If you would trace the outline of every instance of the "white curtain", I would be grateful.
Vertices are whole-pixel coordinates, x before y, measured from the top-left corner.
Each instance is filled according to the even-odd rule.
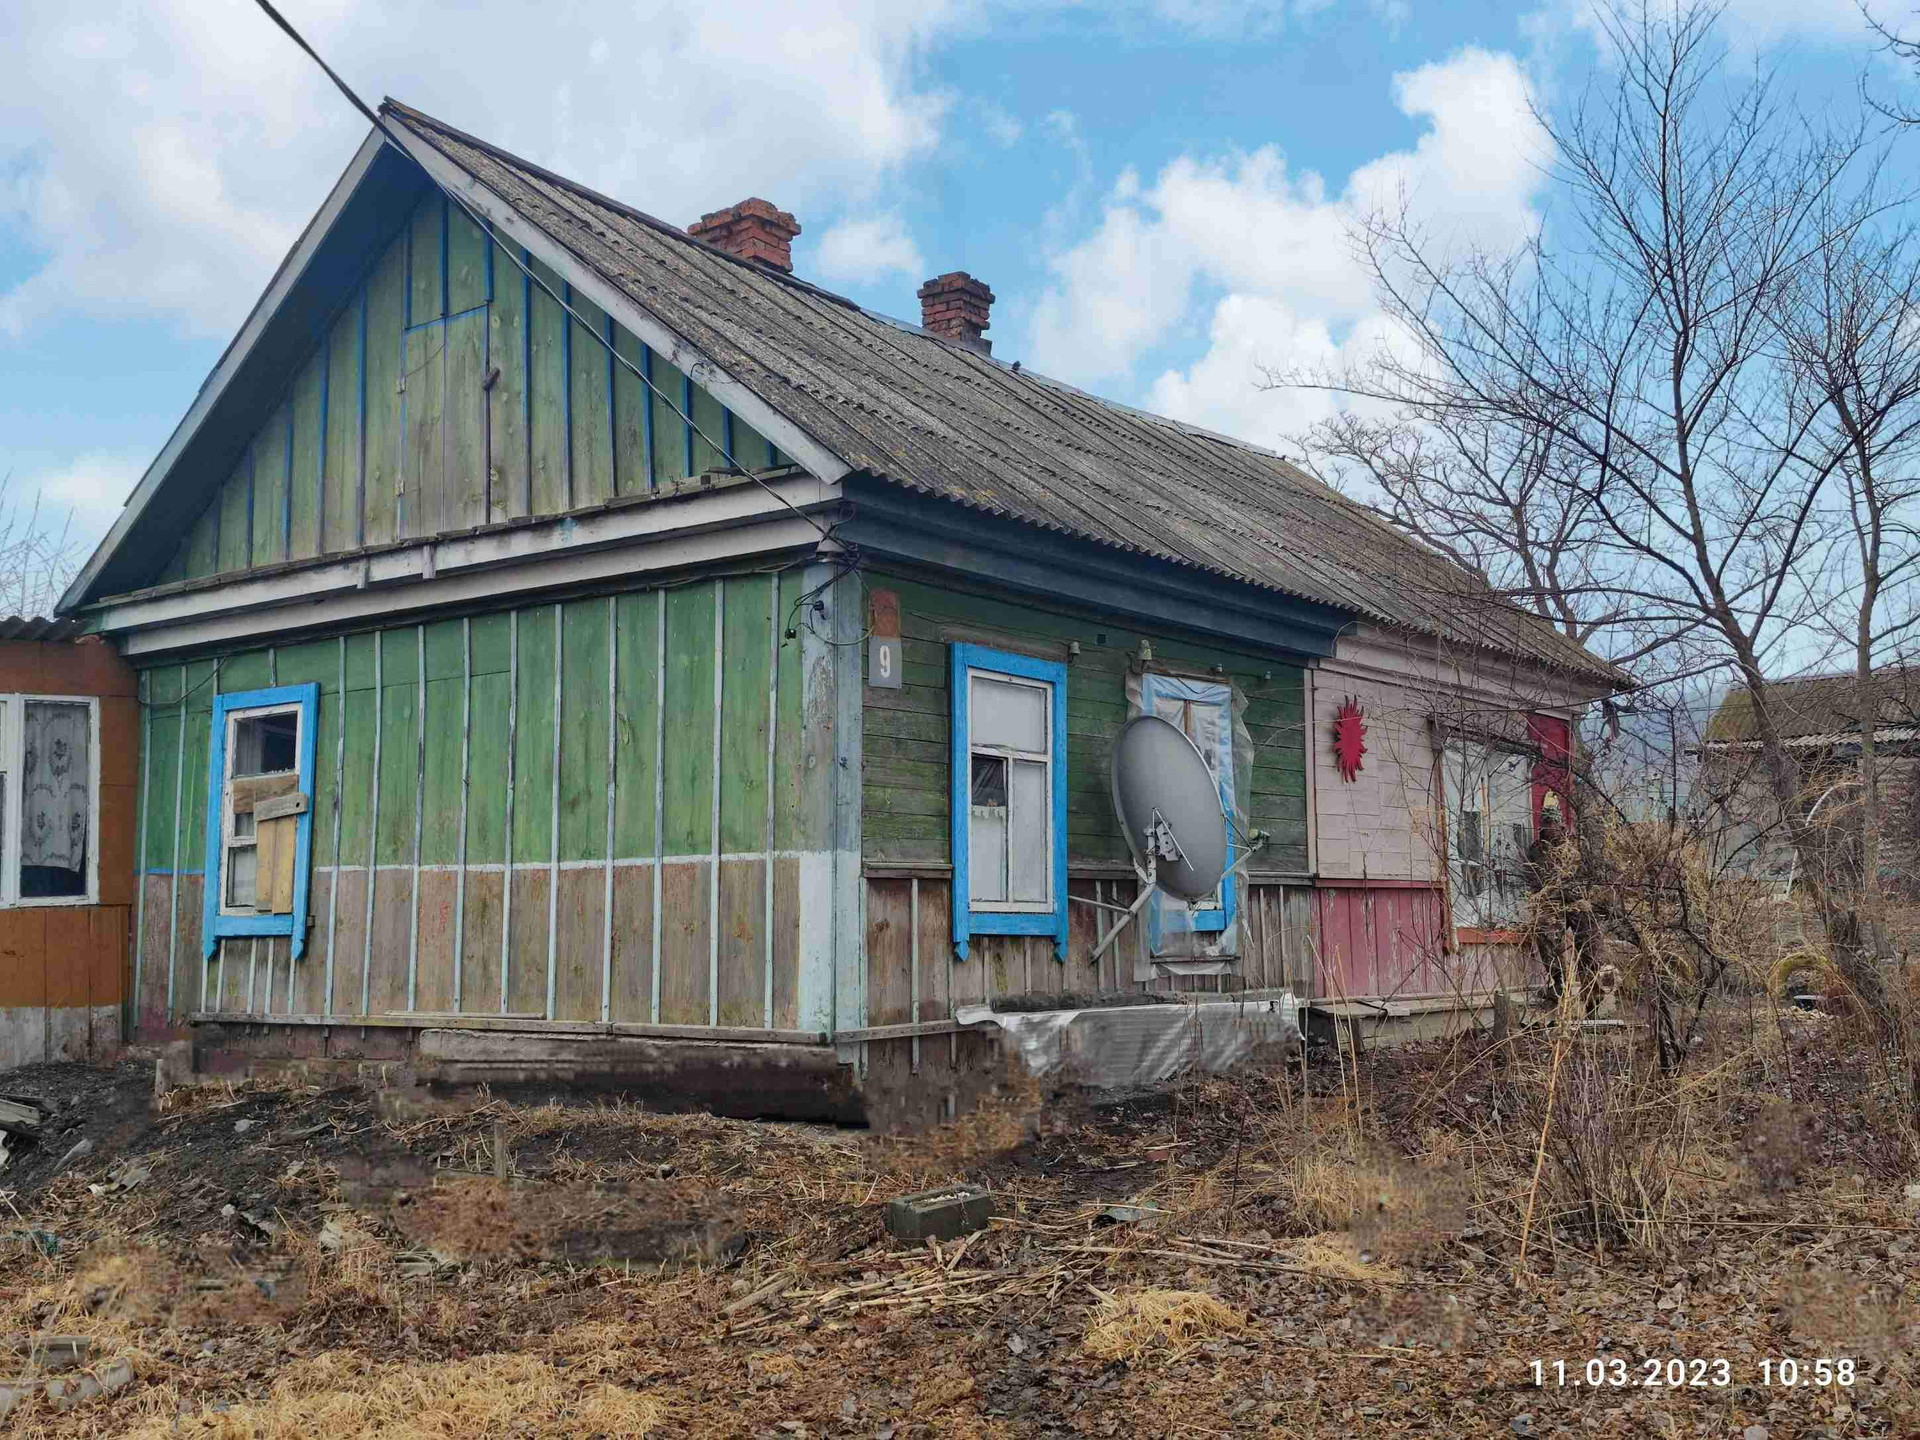
[[[89,709],[82,705],[30,702],[23,706],[24,746],[22,788],[21,864],[28,866],[53,867],[78,872],[86,868],[89,814]]]

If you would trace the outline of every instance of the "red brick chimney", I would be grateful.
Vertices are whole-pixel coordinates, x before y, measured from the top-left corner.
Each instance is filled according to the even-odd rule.
[[[982,332],[990,326],[990,307],[995,297],[987,285],[964,272],[950,272],[929,280],[916,292],[922,303],[922,328],[936,335],[963,342],[990,354],[991,342],[983,338]]]
[[[687,234],[701,239],[741,259],[761,262],[788,273],[792,272],[791,241],[803,229],[793,215],[780,210],[764,199],[752,197],[721,210],[704,215],[687,229]]]

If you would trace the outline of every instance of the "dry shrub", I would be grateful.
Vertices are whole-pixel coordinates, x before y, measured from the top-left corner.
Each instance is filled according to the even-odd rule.
[[[1375,1252],[1352,1232],[1330,1232],[1307,1237],[1290,1246],[1291,1262],[1315,1274],[1331,1279],[1359,1281],[1402,1278],[1402,1272],[1392,1265],[1374,1263]]]
[[[604,1436],[611,1440],[635,1440],[657,1431],[670,1419],[670,1408],[660,1397],[605,1383],[583,1383],[544,1360],[530,1356],[494,1354],[456,1363],[406,1366],[374,1364],[359,1356],[334,1352],[291,1366],[264,1401],[148,1424],[130,1432],[130,1440],[155,1440],[176,1436],[215,1440],[312,1440],[316,1436],[353,1436],[371,1440],[443,1440],[447,1437]]]
[[[1134,1363],[1153,1353],[1166,1353],[1176,1360],[1207,1340],[1239,1334],[1247,1327],[1244,1315],[1208,1293],[1195,1291],[1151,1288],[1113,1293],[1096,1291],[1100,1301],[1089,1321],[1084,1346],[1096,1358]]]

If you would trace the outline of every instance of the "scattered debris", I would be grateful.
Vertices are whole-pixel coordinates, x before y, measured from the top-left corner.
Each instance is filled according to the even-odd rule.
[[[133,1160],[127,1160],[110,1170],[105,1183],[93,1183],[88,1186],[89,1191],[98,1198],[117,1191],[130,1191],[152,1177],[152,1167]]]
[[[54,1373],[84,1365],[89,1358],[93,1342],[89,1337],[73,1335],[49,1335],[38,1337],[33,1341],[30,1353],[30,1363],[41,1372]]]
[[[245,1135],[257,1124],[255,1120],[242,1118],[236,1121],[234,1125],[235,1135]]]
[[[1136,1204],[1119,1204],[1106,1207],[1097,1213],[1096,1221],[1105,1223],[1134,1225],[1146,1223],[1163,1217],[1165,1212],[1157,1205],[1150,1203]]]
[[[39,1229],[0,1231],[0,1243],[16,1243],[35,1250],[48,1257],[56,1256],[60,1248],[60,1236],[55,1232]]]
[[[92,1138],[82,1138],[67,1151],[56,1168],[56,1173],[62,1173],[76,1161],[91,1153],[94,1148]]]
[[[46,1394],[56,1412],[64,1412],[104,1394],[110,1394],[129,1385],[135,1376],[131,1362],[124,1359],[115,1359],[100,1366],[89,1374],[73,1379],[56,1379],[46,1382]]]
[[[26,1097],[9,1096],[0,1098],[0,1131],[33,1139],[39,1135],[49,1110],[41,1103]]]
[[[947,1187],[896,1198],[888,1204],[886,1227],[896,1239],[916,1243],[929,1239],[952,1240],[967,1232],[985,1228],[995,1211],[990,1192],[979,1187]]]

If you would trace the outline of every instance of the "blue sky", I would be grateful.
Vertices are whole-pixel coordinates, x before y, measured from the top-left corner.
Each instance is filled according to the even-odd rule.
[[[1511,243],[1541,222],[1544,143],[1526,107],[1561,103],[1603,61],[1577,0],[1500,4],[1402,0],[1040,0],[1019,6],[986,0],[746,0],[733,4],[457,4],[452,0],[283,0],[283,8],[369,97],[386,92],[675,222],[757,193],[798,214],[797,270],[888,314],[916,318],[915,287],[930,274],[965,268],[993,286],[995,353],[1128,401],[1274,445],[1321,413],[1324,400],[1258,389],[1259,366],[1324,363],[1371,341],[1380,321],[1344,247],[1344,225],[1369,198],[1405,191],[1436,227],[1483,243]],[[0,6],[0,65],[0,468],[16,501],[40,494],[88,537],[101,533],[363,135],[363,126],[247,0],[149,0],[143,4]],[[1877,64],[1853,0],[1732,0],[1724,23],[1735,45],[1767,53],[1808,104],[1840,103]]]

